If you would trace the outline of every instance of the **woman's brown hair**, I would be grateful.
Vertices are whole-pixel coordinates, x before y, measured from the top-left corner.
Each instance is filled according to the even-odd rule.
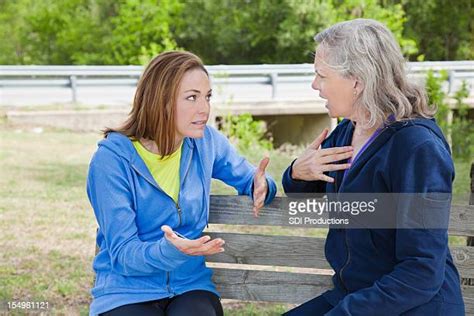
[[[176,134],[175,111],[178,90],[183,77],[186,72],[197,68],[202,70],[208,74],[200,58],[190,52],[180,51],[168,51],[160,54],[153,58],[146,68],[139,81],[135,95],[132,109],[127,120],[119,128],[107,128],[103,131],[105,136],[110,132],[118,132],[134,140],[139,140],[142,138],[153,140],[156,142],[160,155],[164,156],[169,155],[173,152]]]

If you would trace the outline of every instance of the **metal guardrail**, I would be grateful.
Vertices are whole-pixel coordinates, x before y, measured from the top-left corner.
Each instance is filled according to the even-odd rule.
[[[143,69],[143,66],[0,66],[0,88],[11,87],[67,87],[72,89],[72,102],[77,102],[77,86],[93,86],[97,87],[108,86],[136,86]],[[268,84],[272,86],[272,99],[277,99],[278,83],[290,83],[309,82],[314,78],[313,64],[265,64],[263,65],[225,65],[205,66],[210,74],[213,84],[231,85],[236,84]],[[474,80],[474,61],[449,61],[447,62],[410,62],[407,66],[409,76],[416,80],[421,80],[426,76],[425,72],[431,69],[437,73],[441,70],[447,70],[449,74],[445,92],[451,93],[455,80]]]

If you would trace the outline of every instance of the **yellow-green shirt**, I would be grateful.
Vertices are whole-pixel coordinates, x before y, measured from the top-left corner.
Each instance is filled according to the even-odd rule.
[[[160,155],[150,152],[138,141],[132,141],[133,144],[139,155],[145,163],[154,179],[163,191],[171,197],[177,203],[179,194],[180,182],[179,170],[180,168],[180,162],[182,150],[182,143],[177,150],[168,156],[164,156],[162,160]]]

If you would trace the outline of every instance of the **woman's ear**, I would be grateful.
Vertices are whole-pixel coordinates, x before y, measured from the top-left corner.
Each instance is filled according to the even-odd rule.
[[[362,93],[365,87],[364,83],[359,79],[355,78],[357,79],[354,79],[354,94],[356,94],[358,96]]]

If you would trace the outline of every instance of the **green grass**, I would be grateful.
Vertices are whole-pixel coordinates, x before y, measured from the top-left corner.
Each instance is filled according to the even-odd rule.
[[[93,278],[91,264],[94,253],[96,223],[85,193],[85,179],[89,160],[101,135],[91,133],[76,133],[46,129],[41,133],[37,133],[27,128],[19,128],[8,125],[4,120],[0,120],[0,238],[1,242],[0,261],[0,300],[23,300],[48,301],[55,307],[52,314],[69,315],[87,315],[90,298],[89,292]],[[225,303],[226,315],[277,315],[288,309],[288,305],[275,304]],[[281,191],[281,174],[292,159],[289,155],[274,151],[270,153],[271,162],[268,170],[277,182]],[[459,196],[469,191],[469,163],[456,163],[457,177],[453,189]],[[260,233],[298,235],[325,236],[326,230],[301,230],[266,227],[258,228]],[[213,194],[231,194],[235,191],[218,182],[213,182]],[[243,226],[233,228],[239,231],[251,231],[256,229]],[[252,162],[257,163],[262,156],[256,154],[249,157]],[[464,239],[453,239],[452,243],[461,244]]]

